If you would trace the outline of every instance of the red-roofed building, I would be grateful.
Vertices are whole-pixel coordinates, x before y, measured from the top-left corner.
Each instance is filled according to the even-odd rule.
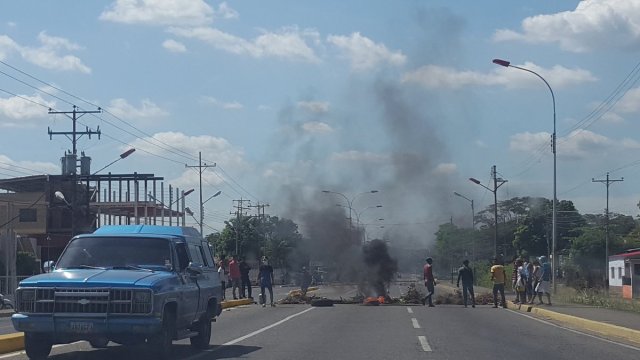
[[[609,269],[608,273],[609,283],[609,288],[612,293],[617,293],[626,299],[640,299],[640,249],[630,249],[623,253],[609,256]]]

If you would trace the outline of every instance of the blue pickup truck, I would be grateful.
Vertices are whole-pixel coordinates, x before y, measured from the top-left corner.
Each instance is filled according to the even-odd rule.
[[[93,233],[75,236],[67,245],[51,272],[34,276],[21,281],[16,292],[16,313],[11,317],[14,327],[25,334],[25,349],[29,359],[46,359],[54,344],[86,340],[95,348],[105,348],[110,341],[124,345],[144,344],[156,359],[171,359],[172,340],[189,338],[194,347],[204,349],[209,346],[212,322],[221,312],[221,284],[214,262],[212,249],[196,229],[188,227],[139,225],[103,226]]]

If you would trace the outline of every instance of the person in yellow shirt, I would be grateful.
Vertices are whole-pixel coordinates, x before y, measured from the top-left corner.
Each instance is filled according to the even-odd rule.
[[[492,264],[491,271],[491,279],[493,282],[493,294],[494,308],[498,308],[497,295],[500,291],[501,299],[501,303],[503,308],[507,308],[504,291],[505,287],[506,275],[505,270],[503,265],[499,263],[498,259],[494,257]]]

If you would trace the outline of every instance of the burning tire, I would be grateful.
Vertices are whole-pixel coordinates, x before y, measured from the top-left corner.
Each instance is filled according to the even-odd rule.
[[[316,307],[329,307],[333,306],[333,300],[329,299],[315,299],[311,301],[310,305]]]

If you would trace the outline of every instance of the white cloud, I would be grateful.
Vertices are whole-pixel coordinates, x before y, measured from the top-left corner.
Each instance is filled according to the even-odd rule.
[[[405,64],[406,60],[406,56],[399,51],[392,52],[383,44],[374,42],[370,39],[357,32],[347,36],[338,36],[332,35],[327,37],[327,41],[340,49],[346,57],[350,59],[352,69],[358,71],[363,71],[372,69],[383,63],[389,64],[395,66],[400,66]]]
[[[165,49],[171,52],[178,53],[183,53],[187,51],[186,47],[183,43],[170,39],[163,41],[162,45]]]
[[[405,73],[402,77],[402,82],[409,83],[416,83],[428,88],[447,88],[456,89],[468,86],[491,86],[500,85],[509,88],[540,86],[541,82],[536,76],[521,70],[512,68],[498,68],[486,73],[471,71],[461,71],[453,68],[434,65],[427,65],[413,71]],[[576,85],[597,80],[589,71],[581,69],[569,69],[557,64],[548,70],[530,62],[524,64],[519,66],[536,72],[546,79],[553,88],[558,88]]]
[[[628,91],[625,94],[615,106],[615,111],[621,113],[629,114],[630,113],[636,113],[640,111],[640,88],[635,88]]]
[[[301,31],[296,28],[284,28],[279,33],[271,32],[265,32],[252,40],[247,40],[221,31],[215,28],[207,27],[184,28],[176,27],[172,27],[168,31],[177,36],[197,39],[205,42],[218,49],[239,55],[246,55],[256,58],[271,57],[316,63],[320,61],[311,47],[307,44],[306,40],[309,39],[313,41],[317,39],[318,33],[312,30]]]
[[[4,155],[0,155],[0,171],[6,172],[7,171],[12,171],[16,172],[16,176],[19,176],[35,174],[58,174],[60,171],[60,166],[56,164],[46,162],[24,161],[15,161],[8,157]]]
[[[624,138],[620,143],[621,146],[626,149],[640,149],[640,142],[634,139]]]
[[[308,133],[320,134],[324,134],[333,132],[334,130],[327,124],[323,122],[311,121],[313,122],[307,122],[302,125],[303,130]]]
[[[244,109],[244,107],[241,103],[237,102],[224,102],[217,99],[213,97],[206,97],[206,96],[202,98],[208,103],[220,108],[227,110],[240,110]]]
[[[200,26],[210,24],[215,11],[203,0],[117,0],[110,7],[99,16],[100,20],[116,22],[128,24],[139,24],[161,26]]]
[[[165,132],[154,134],[152,138],[141,139],[137,139],[130,144],[137,149],[151,152],[155,154],[168,154],[169,152],[167,144],[169,144],[173,152],[180,151],[190,154],[197,158],[198,152],[202,152],[203,159],[210,159],[222,165],[231,165],[237,168],[244,164],[244,152],[240,149],[233,147],[229,141],[223,138],[206,135],[194,136],[190,136],[180,132]],[[161,149],[148,143],[163,144]],[[147,154],[141,151],[140,154]]]
[[[129,103],[125,99],[119,98],[111,100],[109,107],[109,111],[118,117],[123,118],[148,119],[155,119],[161,117],[165,117],[170,114],[148,99],[143,99],[141,102],[140,107],[137,108]]]
[[[329,103],[327,102],[315,101],[299,101],[297,104],[298,107],[306,110],[313,113],[327,113],[329,110]]]
[[[226,2],[222,2],[219,6],[217,12],[216,10],[216,15],[219,17],[226,19],[235,19],[239,17],[239,13],[235,10],[230,7]]]
[[[510,141],[510,149],[516,151],[528,153],[539,151],[542,146],[546,144],[550,144],[550,134],[545,132],[534,133],[527,132],[523,133],[519,133],[511,136]]]
[[[614,0],[584,0],[578,2],[575,10],[546,15],[539,15],[527,18],[522,21],[522,32],[506,29],[502,29],[495,32],[494,41],[521,41],[531,43],[557,43],[564,50],[575,52],[583,52],[615,47],[637,49],[640,42],[640,2],[636,1]]]
[[[78,57],[71,55],[63,55],[59,53],[62,51],[73,51],[80,50],[82,47],[65,38],[50,36],[43,31],[37,36],[42,46],[34,47],[22,46],[7,36],[0,36],[0,59],[5,59],[10,53],[17,52],[27,61],[43,68],[64,71],[78,71],[86,74],[91,73],[91,69],[82,62]]]
[[[5,35],[0,35],[0,60],[5,60],[9,53],[10,53],[20,48],[18,45],[14,40],[9,37]]]
[[[625,143],[613,141],[605,136],[586,130],[575,130],[565,137],[557,139],[557,156],[566,158],[579,159],[587,159],[595,153],[602,153],[604,149],[611,147],[625,148],[627,146],[634,146],[630,141]],[[533,133],[526,132],[513,135],[510,140],[510,149],[516,151],[528,153],[536,153],[543,149],[550,149],[551,138],[551,134],[545,132]]]
[[[438,164],[434,170],[434,173],[440,175],[449,175],[455,173],[457,170],[457,165],[453,163],[440,163],[442,164]]]
[[[37,104],[41,104],[47,107],[54,108],[55,106],[55,102],[45,100],[38,93],[37,95],[31,96],[23,95],[6,98],[0,98],[0,122],[0,126],[5,127],[20,127],[32,125],[37,122],[39,122],[47,116],[47,109]],[[33,120],[30,122],[24,122],[27,120]]]

